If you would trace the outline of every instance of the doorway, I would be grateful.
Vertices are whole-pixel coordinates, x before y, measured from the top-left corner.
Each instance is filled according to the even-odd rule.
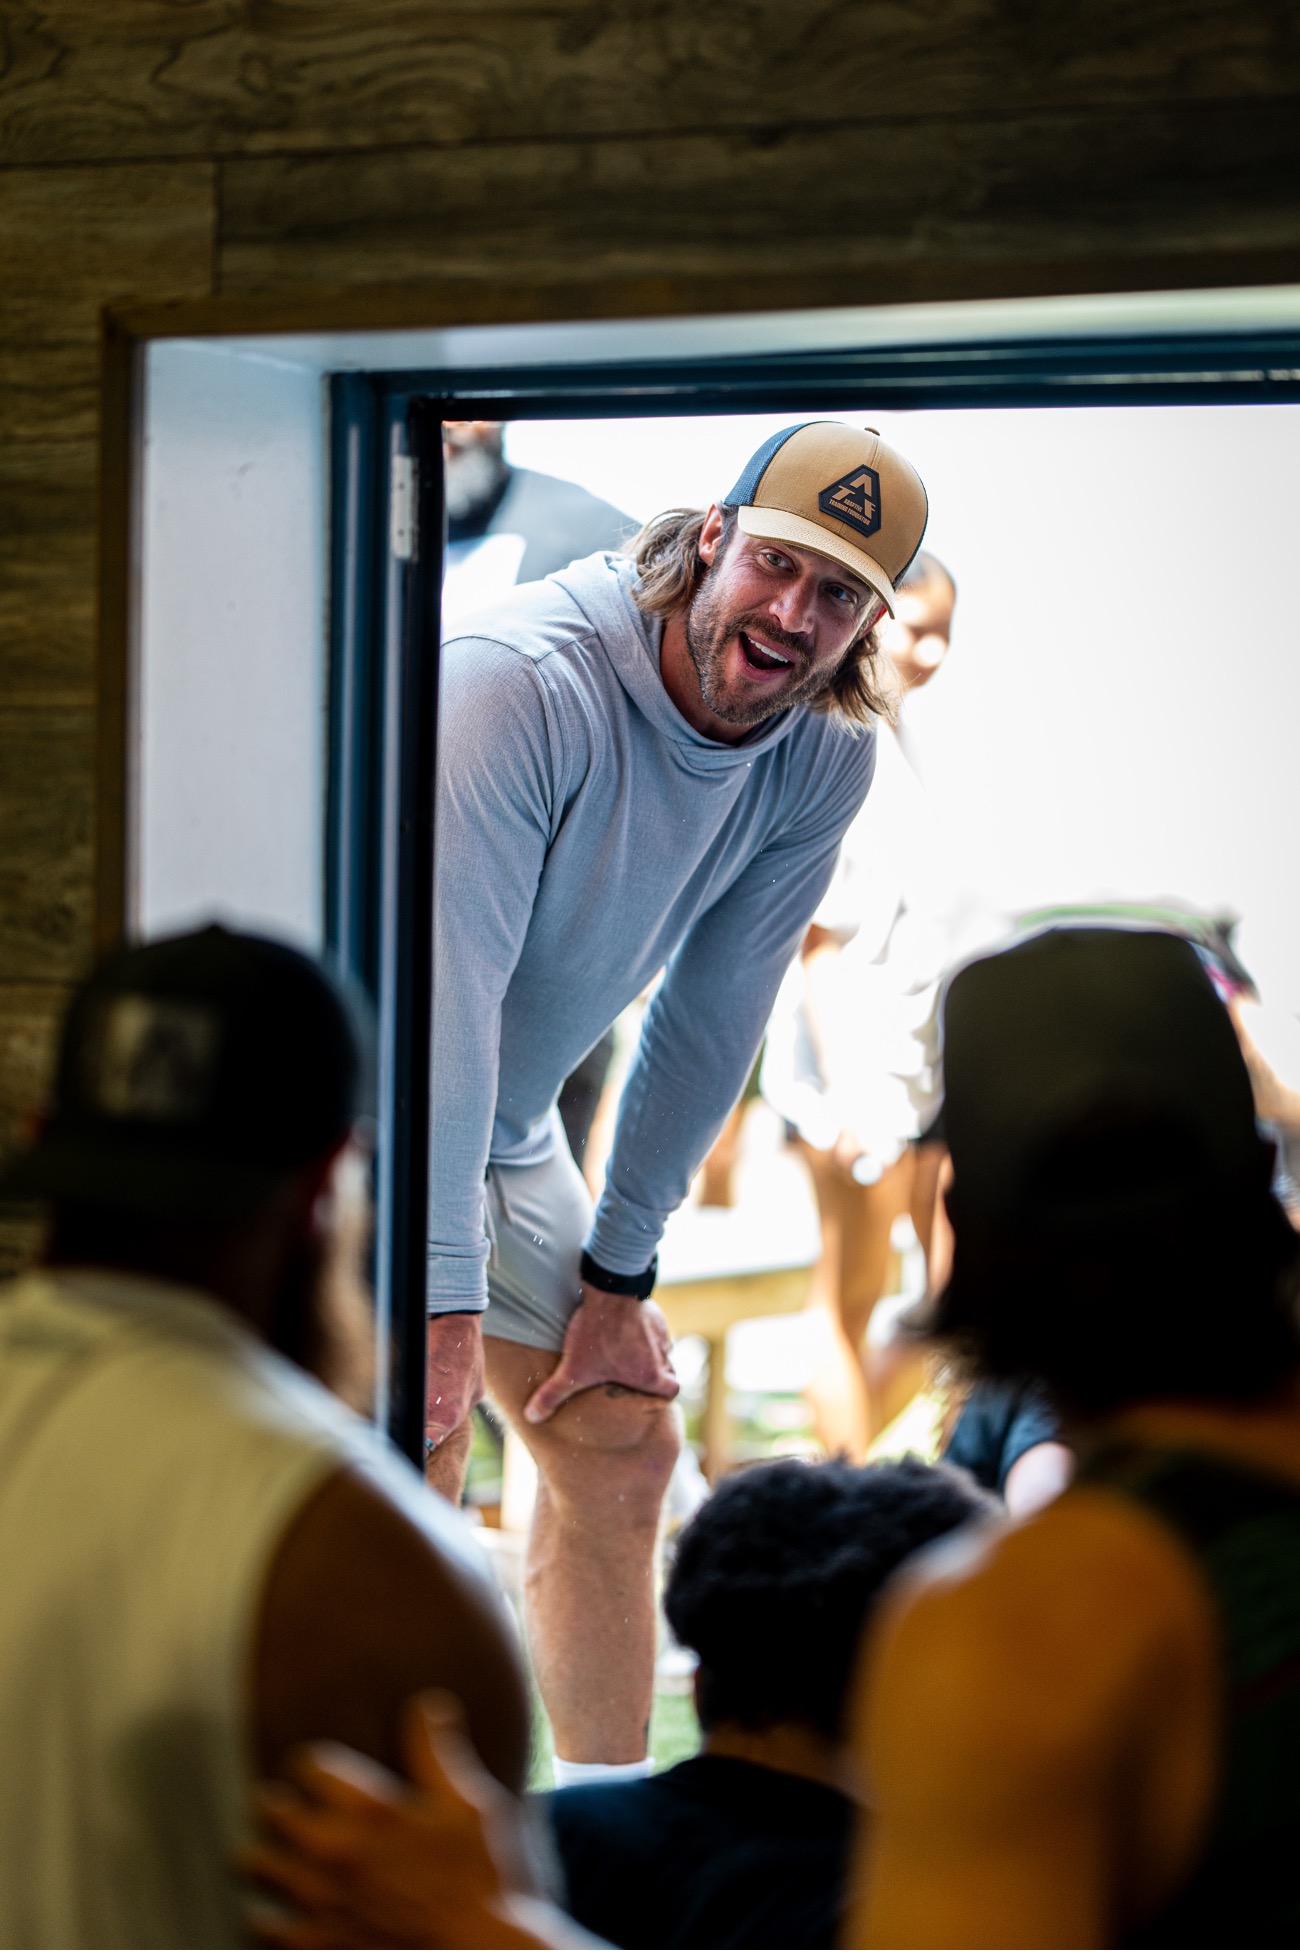
[[[150,572],[171,552],[173,594],[184,593],[183,546],[150,499],[162,454],[146,441],[140,505],[144,564],[136,644],[131,792],[137,926],[160,922],[148,896],[163,871],[159,757],[211,732],[214,765],[196,802],[193,770],[180,779],[195,837],[220,831],[231,779],[285,791],[287,742],[297,739],[303,789],[295,804],[301,866],[293,890],[249,895],[267,863],[174,858],[184,831],[170,825],[171,875],[196,910],[259,919],[326,947],[375,997],[389,1089],[380,1109],[377,1285],[387,1357],[385,1422],[408,1452],[417,1453],[423,1378],[421,1265],[425,1232],[417,1156],[430,1128],[417,1051],[431,882],[438,623],[441,417],[507,420],[522,442],[559,423],[647,428],[705,414],[797,419],[820,413],[861,417],[894,432],[946,412],[976,427],[975,408],[1068,424],[1080,411],[1287,413],[1300,395],[1300,299],[1288,292],[954,305],[714,320],[444,330],[426,334],[273,335],[150,345],[148,388],[159,386],[167,358],[224,360],[234,393],[294,392],[299,428],[276,462],[267,449],[260,481],[300,521],[278,555],[297,566],[304,642],[285,662],[288,689],[252,713],[231,648],[245,624],[270,616],[248,579],[258,471],[229,456],[230,509],[239,516],[222,547],[228,588],[211,593],[204,616],[229,625],[203,653],[177,609],[167,630]],[[1233,738],[1230,685],[1206,708],[1165,669],[1111,685],[1113,732],[1142,692],[1177,701],[1177,747],[1185,756]],[[168,716],[168,662],[190,666],[201,653],[217,688],[203,729],[179,732]],[[1133,461],[1073,472],[1069,519],[1133,481]],[[1264,830],[1293,828],[1273,762],[1249,785]],[[1256,566],[1276,548],[1265,539],[1237,570],[1236,595],[1261,592]],[[1244,478],[1220,456],[1204,492],[1211,502]],[[1024,589],[1034,552],[1000,558],[996,574]],[[959,573],[968,618],[992,564]],[[979,783],[969,750],[956,741],[947,759],[965,784]],[[1271,738],[1290,722],[1287,704],[1259,708],[1260,727]],[[224,699],[234,742],[222,764],[216,712]],[[288,837],[291,817],[270,807],[258,823]],[[208,468],[212,450],[190,429],[190,458]],[[256,678],[265,679],[252,634],[239,642]],[[972,647],[965,678],[976,699],[984,689]],[[1066,715],[1085,719],[1094,707],[1086,685]],[[1110,796],[1135,774],[1132,765],[1101,785]],[[246,745],[251,733],[272,734],[260,756]],[[1124,568],[1136,561],[1131,538],[1118,545]],[[1189,472],[1204,468],[1204,449],[1188,457]]]

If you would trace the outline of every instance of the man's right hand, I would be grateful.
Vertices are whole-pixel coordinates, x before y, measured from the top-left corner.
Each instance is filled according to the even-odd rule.
[[[429,1315],[427,1330],[426,1436],[435,1447],[464,1423],[484,1392],[484,1368],[481,1314],[465,1312]]]

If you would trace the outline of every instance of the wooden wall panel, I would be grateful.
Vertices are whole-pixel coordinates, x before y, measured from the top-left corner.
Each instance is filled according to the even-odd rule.
[[[97,451],[93,441],[0,443],[0,700],[7,708],[94,705],[94,660]],[[0,827],[0,850],[7,850],[10,838]]]
[[[98,429],[99,324],[102,305],[117,298],[200,296],[210,288],[215,223],[214,174],[210,163],[0,170],[0,442],[78,438],[94,442]]]
[[[94,714],[90,708],[17,711],[0,709],[0,982],[66,982],[80,976],[88,964],[91,948],[91,907]]]
[[[219,289],[234,292],[458,274],[586,277],[618,272],[763,272],[775,278],[774,303],[799,303],[798,273],[870,266],[892,258],[973,258],[1296,246],[1300,241],[1300,120],[1290,103],[1170,109],[1142,116],[1036,116],[1002,127],[979,122],[914,122],[883,135],[873,127],[790,133],[778,138],[705,136],[578,143],[531,143],[244,160],[223,165]]]
[[[215,217],[213,168],[206,163],[0,171],[0,589],[0,706],[93,704],[96,530],[101,308],[120,295],[202,295],[210,289]],[[10,838],[0,830],[0,852],[7,852]]]
[[[707,7],[694,0],[277,0],[9,0],[0,88],[0,160],[34,162],[371,148],[380,145],[760,128],[974,113],[997,117],[1065,108],[1267,98],[1300,91],[1300,25],[1287,0],[1055,0],[908,0],[734,0]]]

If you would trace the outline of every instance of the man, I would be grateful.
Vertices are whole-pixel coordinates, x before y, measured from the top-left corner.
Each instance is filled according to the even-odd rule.
[[[870,1643],[855,1725],[872,1808],[847,1934],[850,1945],[1293,1947],[1300,1929],[1294,1846],[1300,1838],[1300,1399],[1296,1237],[1270,1188],[1272,1149],[1258,1136],[1249,1075],[1230,1017],[1197,950],[1170,935],[1139,930],[1056,930],[966,967],[951,983],[945,1008],[945,1129],[952,1159],[953,1266],[935,1321],[987,1378],[1038,1378],[1064,1413],[1080,1467],[1072,1488],[995,1542],[920,1565],[883,1609]]]
[[[413,1688],[453,1688],[494,1771],[518,1791],[527,1761],[527,1703],[510,1628],[468,1536],[451,1510],[303,1369],[326,1366],[340,1339],[323,1306],[354,1171],[361,1053],[344,1004],[311,961],[273,942],[212,929],[112,956],[74,998],[63,1030],[55,1114],[0,1192],[52,1200],[49,1244],[41,1268],[0,1288],[0,1937],[4,1946],[235,1946],[244,1936],[232,1858],[249,1828],[252,1773],[277,1774],[296,1745],[323,1732],[396,1761],[402,1706]]]
[[[873,634],[921,540],[927,509],[920,479],[878,436],[829,422],[784,429],[756,452],[724,504],[651,522],[626,560],[597,556],[529,588],[444,651],[433,1076],[435,1137],[430,1211],[428,1424],[431,1480],[449,1494],[458,1490],[485,1359],[493,1398],[533,1452],[540,1483],[525,1586],[531,1651],[557,1744],[558,1770],[644,1772],[655,1638],[651,1570],[659,1507],[678,1448],[666,1325],[651,1300],[657,1239],[747,1077],[778,982],[828,881],[840,839],[870,785],[873,716],[886,703]],[[555,1124],[558,1085],[623,1007],[664,968],[622,1101],[604,1192],[596,1215]]]
[[[664,1603],[677,1637],[699,1657],[695,1691],[704,1737],[700,1754],[644,1781],[560,1790],[545,1798],[572,1917],[617,1947],[646,1949],[827,1948],[838,1943],[856,1795],[845,1745],[846,1700],[862,1626],[888,1578],[920,1547],[995,1510],[965,1476],[910,1460],[855,1469],[844,1463],[771,1462],[727,1479],[682,1532]],[[379,1782],[371,1766],[331,1750],[311,1750],[294,1769],[299,1788],[279,1790],[267,1812],[272,1834],[256,1865],[300,1910],[279,1932],[299,1944],[445,1943],[471,1923],[460,1916],[474,1888],[488,1906],[499,1884],[468,1833],[474,1879],[448,1896],[444,1831],[450,1807],[419,1715],[412,1720],[414,1788]],[[498,1857],[513,1827],[496,1800]],[[489,1807],[494,1795],[481,1774],[472,1781]]]
[[[860,1461],[886,1417],[869,1393],[865,1342],[873,1311],[888,1281],[893,1223],[911,1208],[928,1254],[938,1147],[917,1140],[934,1111],[936,1086],[927,1033],[938,977],[945,964],[943,855],[908,745],[906,698],[931,683],[947,656],[957,593],[952,576],[939,560],[923,550],[908,571],[882,639],[905,703],[896,729],[880,742],[872,796],[846,836],[834,878],[781,989],[767,1038],[761,1082],[763,1093],[794,1130],[817,1192],[822,1248],[812,1293],[814,1352],[809,1398],[824,1448]]]
[[[503,593],[511,584],[537,581],[596,551],[616,549],[638,528],[623,512],[573,482],[509,464],[505,455],[505,425],[486,421],[446,421],[443,426],[448,535],[446,569],[453,609],[459,614]]]

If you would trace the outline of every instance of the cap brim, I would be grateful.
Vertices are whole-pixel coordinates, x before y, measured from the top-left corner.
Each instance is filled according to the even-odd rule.
[[[258,1209],[284,1180],[289,1170],[265,1164],[232,1164],[226,1160],[116,1141],[109,1148],[81,1134],[61,1134],[52,1128],[27,1151],[11,1161],[0,1178],[0,1199],[64,1200],[176,1221],[218,1223],[232,1220]]]
[[[895,611],[895,592],[893,584],[875,559],[830,531],[794,513],[764,506],[741,505],[736,513],[739,527],[746,535],[814,551],[833,560],[863,580],[880,597],[892,618]]]

